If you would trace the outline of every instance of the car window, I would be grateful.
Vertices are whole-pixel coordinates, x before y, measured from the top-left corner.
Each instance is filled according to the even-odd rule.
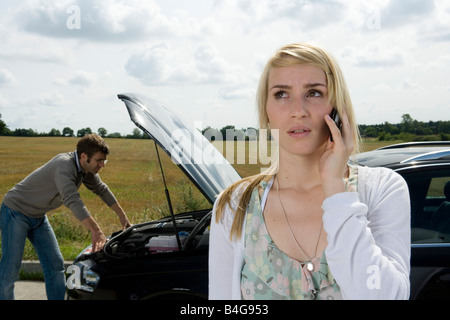
[[[411,202],[411,237],[412,243],[450,243],[450,169],[437,166],[432,167],[418,167],[403,175],[408,184]]]

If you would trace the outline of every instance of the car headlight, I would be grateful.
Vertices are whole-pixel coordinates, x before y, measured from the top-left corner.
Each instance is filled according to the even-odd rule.
[[[89,292],[93,292],[100,280],[100,276],[95,272],[91,269],[95,264],[92,260],[88,259],[69,266],[66,272],[69,275],[66,282],[66,287],[70,290],[76,289],[83,290]]]

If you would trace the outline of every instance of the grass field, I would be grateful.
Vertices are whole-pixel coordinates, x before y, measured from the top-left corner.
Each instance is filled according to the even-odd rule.
[[[105,139],[111,149],[107,166],[100,171],[100,175],[114,193],[129,217],[132,224],[138,223],[159,218],[168,214],[168,208],[164,192],[163,184],[155,150],[154,142],[150,140],[116,139]],[[0,137],[0,201],[2,201],[5,193],[35,169],[44,164],[52,157],[59,153],[73,151],[79,138],[45,137]],[[212,207],[190,181],[165,153],[160,150],[163,166],[175,213],[184,211]],[[47,214],[57,237],[65,260],[73,260],[80,251],[90,243],[90,235],[78,222],[67,208],[61,207]],[[79,191],[82,198],[92,215],[97,221],[107,236],[120,228],[120,223],[114,213],[96,196],[82,186]],[[232,164],[242,177],[260,173],[260,166],[248,164]],[[248,143],[232,143],[235,148],[235,155],[244,153],[250,157]],[[365,151],[371,150],[387,144],[372,140],[365,140],[363,147]],[[24,259],[38,259],[31,245],[27,240]],[[216,141],[217,149],[226,151],[230,146],[230,141],[221,145]]]

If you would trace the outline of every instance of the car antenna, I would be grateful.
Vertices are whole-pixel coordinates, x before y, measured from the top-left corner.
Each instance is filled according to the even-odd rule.
[[[156,152],[161,172],[165,190],[166,198],[168,203],[169,209],[171,215],[174,228],[175,232],[175,234],[179,250],[181,251],[182,247],[181,248],[181,243],[177,228],[176,222],[170,197],[169,190],[168,190],[162,165],[156,141],[154,140]]]

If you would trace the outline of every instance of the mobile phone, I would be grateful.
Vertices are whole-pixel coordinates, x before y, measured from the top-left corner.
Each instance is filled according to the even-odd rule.
[[[340,118],[336,108],[333,108],[332,112],[330,113],[330,117],[335,123],[339,130],[341,130],[342,124],[340,120]],[[331,132],[330,133],[330,140],[333,141],[333,138]]]

